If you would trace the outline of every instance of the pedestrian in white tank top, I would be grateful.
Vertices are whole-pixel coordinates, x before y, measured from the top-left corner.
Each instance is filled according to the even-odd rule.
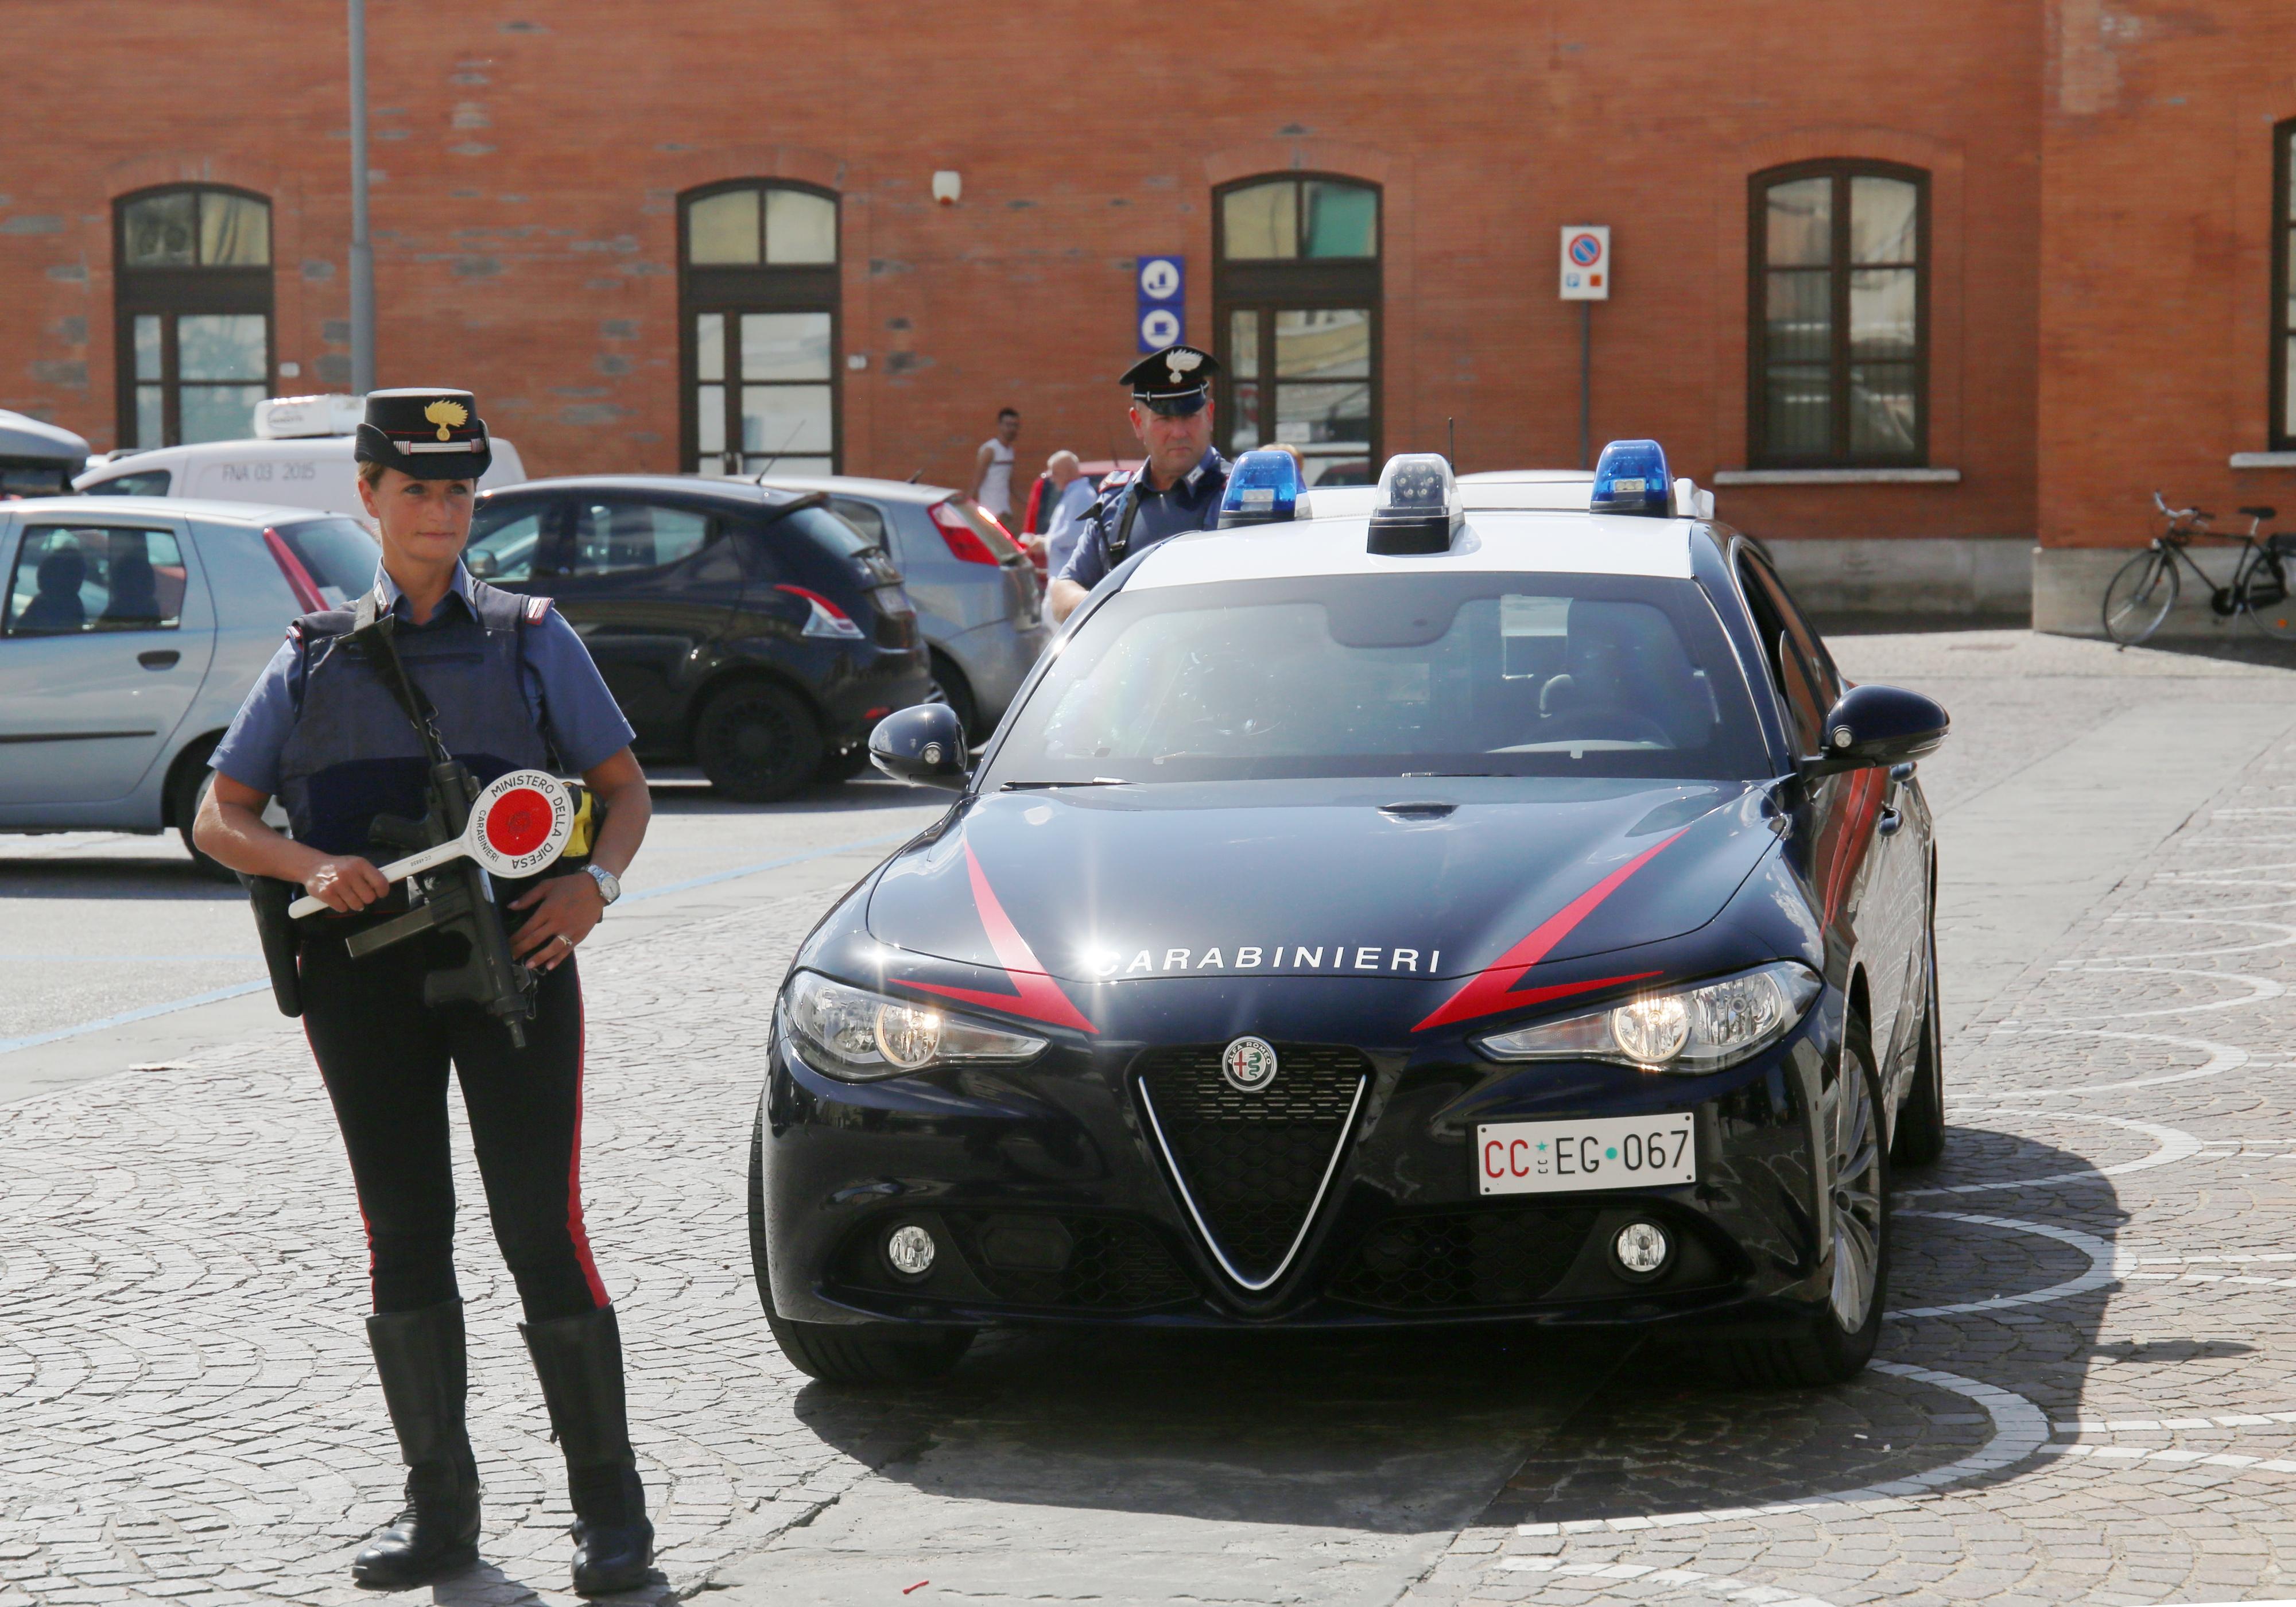
[[[1012,476],[1015,457],[1013,445],[1020,432],[1021,420],[1018,410],[1006,406],[998,413],[995,435],[982,443],[977,452],[975,471],[969,495],[979,505],[1009,527],[1013,511]]]

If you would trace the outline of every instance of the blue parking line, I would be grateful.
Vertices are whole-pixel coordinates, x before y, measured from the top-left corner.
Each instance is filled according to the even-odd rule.
[[[0,1042],[0,1055],[250,994],[270,987],[267,979],[235,985],[73,1026]],[[854,851],[889,846],[909,840],[914,832],[898,832],[741,866],[626,895],[621,903],[638,902]]]
[[[145,1007],[89,1022],[0,1042],[0,1054],[11,1053],[242,996],[270,988],[267,979],[226,987],[182,999]]]

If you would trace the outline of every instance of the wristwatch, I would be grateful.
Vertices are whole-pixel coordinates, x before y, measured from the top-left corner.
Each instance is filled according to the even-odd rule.
[[[621,887],[618,878],[600,865],[593,864],[584,867],[587,874],[594,880],[599,890],[604,904],[611,906],[621,895]]]

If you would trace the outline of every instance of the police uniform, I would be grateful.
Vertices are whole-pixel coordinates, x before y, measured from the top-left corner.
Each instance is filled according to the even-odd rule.
[[[474,1562],[480,1492],[464,1425],[464,1337],[455,1267],[447,1086],[450,1062],[460,1084],[494,1232],[521,1297],[524,1334],[566,1462],[577,1523],[576,1588],[589,1591],[631,1589],[644,1579],[652,1540],[625,1423],[619,1324],[587,1244],[578,1183],[584,1020],[573,956],[535,978],[534,1009],[518,1047],[504,1023],[470,1004],[425,1004],[425,976],[459,954],[462,939],[437,931],[353,958],[345,939],[406,909],[403,882],[369,911],[299,922],[299,990],[306,1030],[343,1134],[370,1247],[373,1314],[367,1330],[408,1473],[406,1512],[358,1554],[353,1571],[359,1583],[400,1588]],[[377,816],[423,817],[430,758],[423,738],[376,664],[350,641],[357,621],[390,615],[392,643],[446,749],[482,783],[517,767],[584,773],[630,745],[633,734],[576,634],[543,598],[515,595],[480,583],[458,564],[450,591],[422,622],[387,571],[361,604],[296,620],[210,761],[220,774],[280,799],[299,842],[380,865],[405,851],[374,840]],[[372,392],[356,455],[422,479],[476,480],[491,460],[485,429],[468,392],[422,389]],[[534,881],[496,881],[494,896],[507,925],[523,918],[506,906]]]
[[[1215,529],[1231,464],[1210,447],[1194,466],[1169,487],[1160,491],[1149,485],[1146,465],[1120,483],[1104,482],[1098,498],[1083,516],[1081,536],[1060,577],[1091,589],[1132,554],[1177,534]],[[1210,354],[1185,345],[1174,345],[1140,360],[1119,379],[1130,387],[1134,402],[1167,416],[1191,416],[1207,404],[1210,381],[1221,366]]]

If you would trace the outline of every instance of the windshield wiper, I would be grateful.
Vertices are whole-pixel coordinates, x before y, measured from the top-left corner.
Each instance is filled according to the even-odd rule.
[[[1041,790],[1069,787],[1087,787],[1135,784],[1120,778],[1096,777],[1086,780],[1043,780],[1009,781],[1003,783],[999,791],[1029,790]]]

